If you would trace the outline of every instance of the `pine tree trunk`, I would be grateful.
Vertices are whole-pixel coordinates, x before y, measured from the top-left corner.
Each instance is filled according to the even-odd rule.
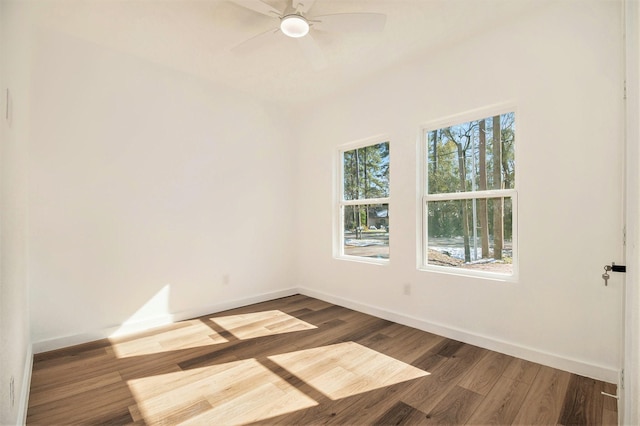
[[[486,130],[485,121],[483,118],[479,123],[479,178],[478,189],[482,191],[487,189],[486,156]],[[479,217],[481,233],[482,258],[489,258],[489,228],[488,223],[487,198],[478,200],[479,204]]]
[[[499,115],[493,117],[493,179],[494,189],[502,189],[502,172],[501,174],[502,158],[501,123]],[[494,233],[493,237],[494,243],[494,259],[502,259],[503,239],[503,198],[494,199],[493,214],[493,223]]]
[[[470,254],[469,219],[468,204],[466,200],[461,200],[460,208],[461,210],[461,215],[463,222],[463,236],[464,242],[465,262],[470,262],[471,258]],[[466,192],[466,182],[465,157],[463,148],[461,143],[456,142],[458,153],[458,163],[460,183],[460,188],[461,192]]]
[[[438,130],[436,130],[432,132],[433,136],[433,167],[432,172],[435,177],[437,172],[438,166]]]

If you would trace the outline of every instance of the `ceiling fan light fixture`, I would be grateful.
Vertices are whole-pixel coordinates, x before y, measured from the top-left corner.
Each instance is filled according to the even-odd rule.
[[[283,17],[280,24],[280,30],[286,35],[293,38],[299,38],[305,36],[309,31],[309,24],[307,20],[300,15],[296,14],[292,14]]]

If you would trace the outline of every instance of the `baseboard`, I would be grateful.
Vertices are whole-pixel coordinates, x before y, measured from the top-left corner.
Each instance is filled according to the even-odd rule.
[[[524,346],[490,337],[477,334],[466,330],[428,321],[393,311],[358,302],[338,296],[306,288],[298,288],[299,293],[308,296],[401,324],[491,350],[580,375],[612,383],[618,383],[619,371],[609,367],[591,364],[578,360]]]
[[[31,380],[33,364],[33,352],[32,345],[28,345],[22,381],[22,386],[19,398],[17,425],[25,425],[26,423]]]
[[[116,336],[121,336],[151,329],[157,327],[179,321],[185,320],[241,307],[253,304],[298,294],[298,289],[294,288],[286,289],[223,302],[192,310],[184,311],[147,319],[131,324],[127,324],[124,328],[122,324],[97,331],[64,336],[43,340],[33,343],[33,353],[40,353],[94,341]]]
[[[381,318],[446,337],[544,365],[611,383],[618,383],[619,371],[613,368],[597,365],[505,341],[465,330],[433,322],[326,293],[302,287],[303,288],[291,288],[224,302],[193,310],[176,313],[167,316],[154,318],[131,325],[127,330],[123,330],[121,325],[99,331],[55,338],[33,343],[33,353],[39,353],[110,337],[115,334],[122,335],[127,333],[151,329],[160,325],[184,320],[292,295],[299,293]]]
[[[186,312],[182,312],[174,315],[174,321],[180,321],[193,318],[237,308],[285,297],[293,296],[300,293],[296,287],[287,289],[266,293],[245,298],[228,301],[193,310]]]

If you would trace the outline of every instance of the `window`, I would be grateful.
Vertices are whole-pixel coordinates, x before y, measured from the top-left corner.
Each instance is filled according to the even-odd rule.
[[[339,151],[340,188],[338,200],[339,216],[337,253],[339,257],[354,257],[372,259],[389,259],[389,142],[382,142],[372,143],[367,144],[360,144],[352,145]]]
[[[423,132],[423,196],[422,200],[423,240],[422,267],[479,276],[515,276],[516,242],[517,196],[515,185],[515,112],[509,112],[447,126],[426,128]]]

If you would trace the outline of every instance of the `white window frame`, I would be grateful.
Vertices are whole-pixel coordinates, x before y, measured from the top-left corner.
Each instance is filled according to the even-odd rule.
[[[390,196],[381,198],[373,198],[353,200],[344,200],[344,154],[345,152],[369,146],[384,143],[389,143],[389,167],[391,170],[391,144],[388,135],[381,135],[356,141],[338,146],[336,162],[337,170],[337,190],[336,202],[334,208],[335,215],[334,226],[334,258],[344,260],[383,265],[389,264],[391,258],[372,258],[361,256],[348,255],[344,253],[344,211],[346,206],[363,205],[387,204],[389,219],[391,216],[391,200]],[[391,237],[389,237],[389,253],[391,253]]]
[[[518,151],[517,145],[521,143],[517,107],[512,103],[506,103],[482,108],[432,121],[424,125],[420,129],[418,152],[420,156],[418,163],[420,180],[419,189],[418,221],[420,229],[418,243],[417,270],[488,279],[507,282],[517,282],[519,274],[518,223],[518,193],[517,188],[519,180],[517,177]],[[513,111],[517,140],[514,155],[516,166],[516,178],[514,182],[514,188],[506,189],[432,194],[428,194],[428,163],[427,159],[428,136],[429,132],[467,122],[504,114]],[[439,201],[485,199],[491,198],[512,198],[512,272],[509,274],[444,266],[428,264],[428,235],[427,202]]]

